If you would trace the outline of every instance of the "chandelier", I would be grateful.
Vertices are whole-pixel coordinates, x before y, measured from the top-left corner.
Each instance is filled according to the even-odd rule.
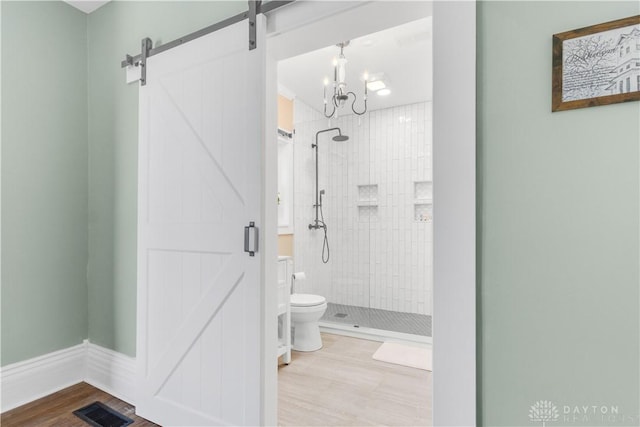
[[[338,117],[338,109],[342,108],[347,102],[350,96],[354,97],[351,106],[352,112],[358,115],[362,115],[366,113],[367,109],[367,90],[368,76],[366,72],[363,77],[364,83],[364,94],[363,98],[364,104],[364,110],[360,112],[355,109],[355,105],[357,98],[355,93],[347,90],[346,77],[346,68],[347,60],[344,54],[344,48],[349,45],[349,40],[335,45],[340,48],[340,54],[338,58],[333,61],[334,72],[333,87],[333,94],[329,100],[327,98],[327,88],[329,84],[328,78],[324,78],[324,114],[326,118]],[[329,101],[332,104],[332,110],[329,114],[327,110]]]

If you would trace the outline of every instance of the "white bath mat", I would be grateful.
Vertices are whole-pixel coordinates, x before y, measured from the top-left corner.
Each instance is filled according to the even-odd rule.
[[[373,359],[376,360],[415,368],[432,371],[432,352],[431,348],[418,347],[392,342],[384,342],[373,355]]]

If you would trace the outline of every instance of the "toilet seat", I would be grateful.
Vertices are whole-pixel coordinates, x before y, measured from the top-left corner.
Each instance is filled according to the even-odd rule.
[[[320,296],[311,294],[292,294],[290,301],[291,306],[300,307],[309,307],[318,306],[324,304],[326,301],[325,297]]]

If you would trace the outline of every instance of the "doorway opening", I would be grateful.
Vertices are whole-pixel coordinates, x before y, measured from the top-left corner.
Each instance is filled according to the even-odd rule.
[[[279,326],[281,365],[279,375],[281,396],[295,389],[318,392],[317,384],[332,384],[350,392],[339,400],[358,400],[361,404],[345,408],[337,399],[317,397],[318,406],[328,418],[308,407],[306,416],[331,424],[334,411],[343,411],[339,424],[368,421],[385,424],[384,408],[392,403],[376,402],[383,395],[388,402],[395,401],[385,394],[395,386],[382,380],[374,384],[347,384],[355,371],[364,370],[369,378],[399,375],[407,382],[396,400],[402,399],[403,415],[395,414],[414,426],[431,424],[431,326],[433,283],[433,195],[431,107],[432,75],[431,10],[425,2],[418,14],[409,12],[400,21],[351,32],[348,39],[342,34],[324,38],[329,43],[319,46],[315,40],[302,48],[299,40],[295,55],[280,58],[277,66],[278,100],[278,216],[279,297],[289,297],[291,314],[280,312]],[[374,359],[382,342],[400,342],[423,357],[419,368],[391,364]],[[280,424],[305,422],[294,413],[296,406],[280,401]],[[309,339],[313,321],[323,334]],[[301,378],[294,365],[302,364],[309,378]],[[305,307],[298,306],[300,298],[305,298]],[[288,340],[294,352],[289,356]],[[310,378],[317,386],[305,383]]]
[[[433,243],[432,118],[431,16],[420,19],[280,61],[278,65],[279,103],[282,118],[279,142],[279,231],[285,236],[280,255],[293,255],[293,271],[305,273],[305,280],[295,282],[297,293],[320,295],[327,299],[327,309],[321,319],[321,325],[328,330],[407,339],[420,342],[431,342],[432,261]],[[341,55],[345,64],[344,82],[332,82],[334,73],[339,79],[340,65],[332,66]],[[341,90],[350,94],[342,106],[333,93]]]

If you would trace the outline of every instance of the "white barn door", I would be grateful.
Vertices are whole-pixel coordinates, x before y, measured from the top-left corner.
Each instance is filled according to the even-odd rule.
[[[249,51],[248,21],[244,21],[149,58],[147,64],[147,84],[140,87],[140,105],[139,178],[137,342],[138,380],[137,414],[164,426],[213,425],[259,425],[261,409],[260,382],[261,356],[260,255],[250,256],[244,250],[244,228],[251,221],[261,227],[261,143],[264,120],[265,66],[265,17],[258,14],[257,31],[258,48]]]

